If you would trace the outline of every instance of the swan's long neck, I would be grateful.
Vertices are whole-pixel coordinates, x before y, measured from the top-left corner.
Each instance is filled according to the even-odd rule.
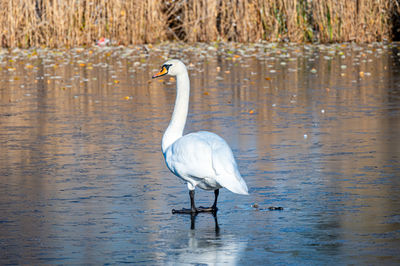
[[[185,71],[176,76],[177,91],[174,110],[168,127],[165,132],[162,141],[162,150],[165,154],[166,149],[178,139],[182,136],[185,125],[188,112],[189,101],[190,89],[190,83],[187,71]]]

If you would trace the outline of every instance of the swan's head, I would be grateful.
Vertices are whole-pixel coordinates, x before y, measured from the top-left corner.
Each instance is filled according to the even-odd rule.
[[[182,73],[183,73],[187,72],[186,68],[184,64],[184,63],[179,60],[175,59],[171,59],[173,60],[169,60],[163,64],[160,71],[151,78],[155,78],[163,76],[168,74],[169,75],[176,76]]]

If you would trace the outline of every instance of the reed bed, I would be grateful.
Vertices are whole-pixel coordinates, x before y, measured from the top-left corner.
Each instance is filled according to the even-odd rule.
[[[112,43],[125,45],[162,42],[167,40],[193,42],[234,41],[238,42],[279,41],[302,42],[344,42],[351,41],[359,43],[399,39],[400,0],[231,0],[171,0],[167,1],[115,0],[4,0],[0,2],[0,39],[2,47],[21,47],[44,46],[53,47],[90,45],[103,36],[110,39]]]

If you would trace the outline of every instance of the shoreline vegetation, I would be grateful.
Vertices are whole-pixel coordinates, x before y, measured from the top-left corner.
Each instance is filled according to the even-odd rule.
[[[137,0],[10,0],[0,2],[0,34],[1,47],[7,48],[16,47],[24,48],[45,46],[50,47],[70,47],[91,45],[102,37],[109,39],[112,44],[122,45],[158,43],[166,41],[180,41],[189,43],[202,42],[256,42],[263,41],[272,42],[325,43],[348,42],[365,43],[400,40],[400,0],[285,0],[177,0],[161,1],[151,0],[147,1]]]

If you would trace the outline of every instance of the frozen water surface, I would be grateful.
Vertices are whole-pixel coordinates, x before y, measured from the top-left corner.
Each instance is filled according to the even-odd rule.
[[[150,265],[171,264],[226,264],[230,265],[291,264],[400,264],[400,46],[395,43],[359,46],[351,44],[309,46],[265,44],[246,45],[232,44],[194,45],[166,44],[157,46],[102,48],[82,48],[66,50],[1,50],[0,55],[0,264],[118,264],[131,262]],[[168,77],[158,80],[149,79],[169,57],[181,58],[188,65],[192,86],[190,111],[186,131],[210,130],[224,137],[232,148],[243,176],[250,189],[250,196],[237,195],[221,189],[218,215],[200,214],[192,219],[186,215],[171,215],[171,209],[189,206],[189,196],[185,185],[169,172],[164,163],[160,148],[162,134],[169,121],[175,98],[174,81]],[[208,205],[213,202],[213,194],[197,189],[197,204]],[[282,211],[269,211],[270,206],[284,207]]]

